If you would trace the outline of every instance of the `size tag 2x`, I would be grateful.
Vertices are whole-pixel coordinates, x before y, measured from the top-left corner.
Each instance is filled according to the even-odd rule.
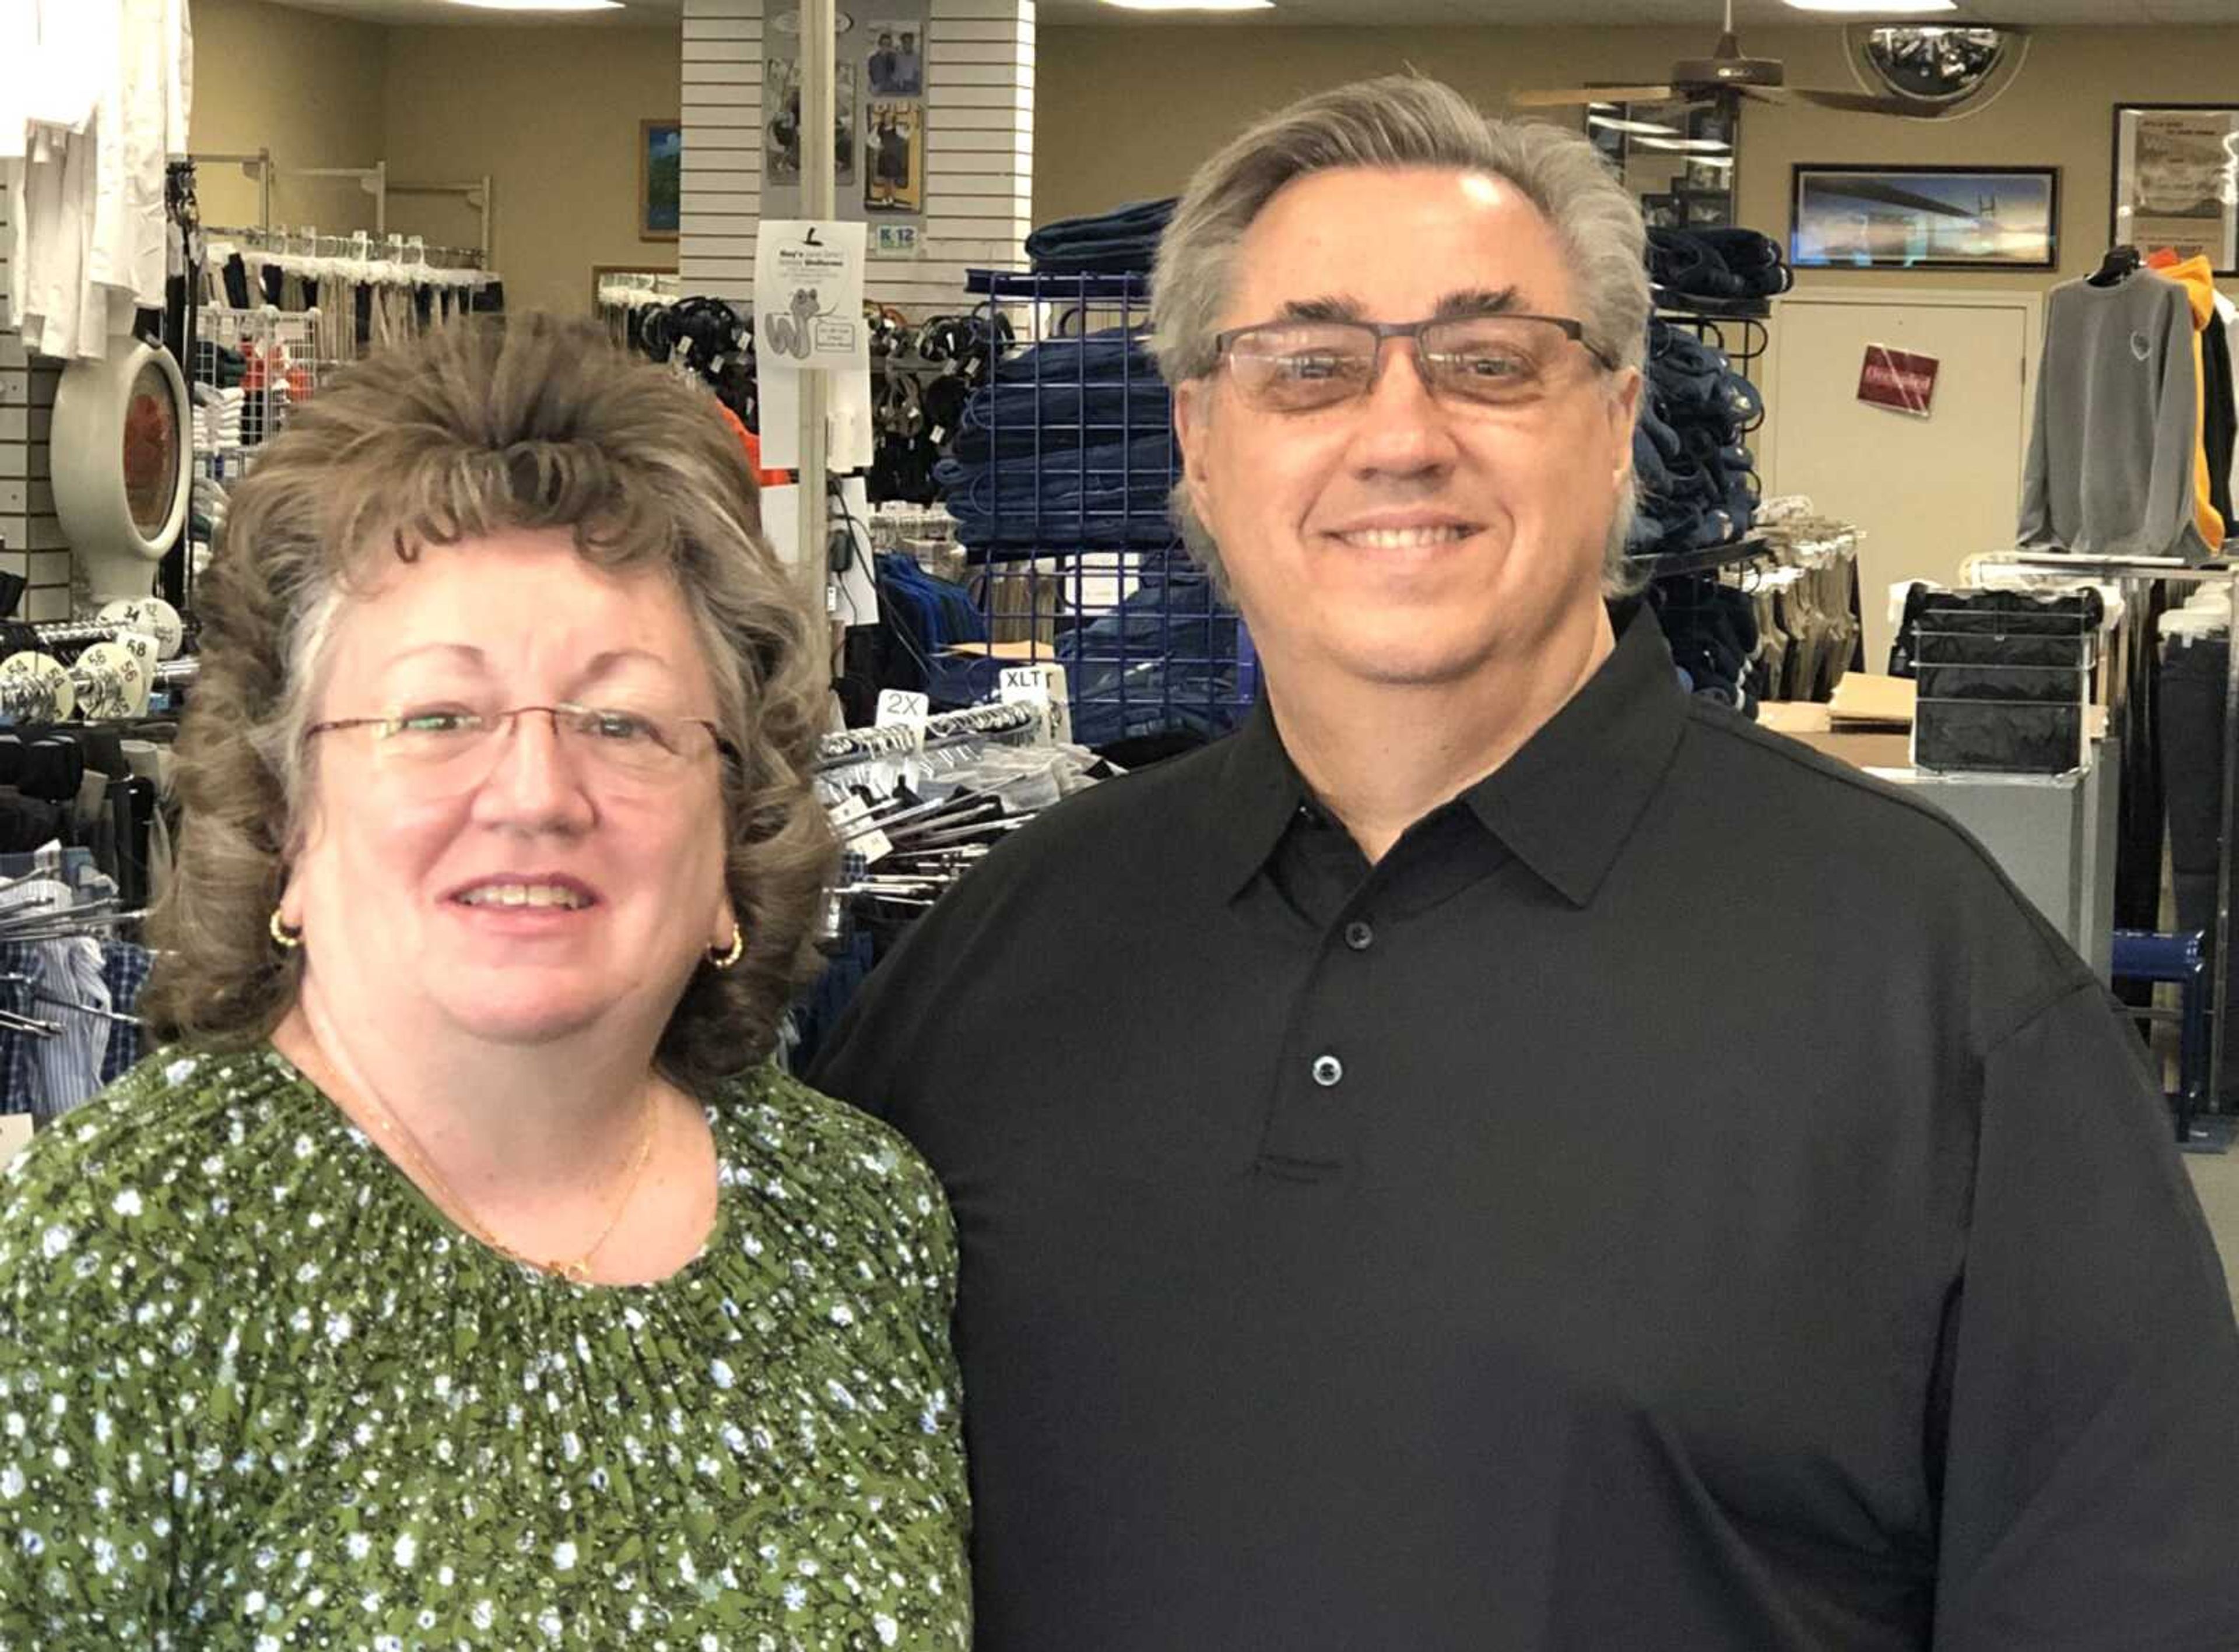
[[[872,812],[860,798],[850,797],[831,813],[831,823],[841,841],[842,852],[861,855],[867,866],[874,866],[892,853],[894,846],[883,831],[875,827],[865,828],[862,824]]]
[[[901,727],[911,732],[913,750],[922,751],[930,714],[930,700],[925,693],[888,688],[880,693],[877,705],[875,721],[878,727]]]
[[[999,678],[999,700],[1004,704],[1024,704],[1034,707],[1041,714],[1043,732],[1047,740],[1059,743],[1070,743],[1072,737],[1066,674],[1063,667],[1054,664],[1039,663],[1001,669]]]

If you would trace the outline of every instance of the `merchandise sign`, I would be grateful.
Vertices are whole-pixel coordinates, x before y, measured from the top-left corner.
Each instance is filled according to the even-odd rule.
[[[1035,709],[1041,718],[1043,733],[1057,743],[1070,743],[1072,735],[1066,674],[1063,667],[1051,663],[1003,668],[999,674],[999,700],[1004,704],[1025,704]]]
[[[1867,345],[1857,396],[1861,401],[1921,417],[1929,417],[1940,364],[1939,359],[1876,344]]]

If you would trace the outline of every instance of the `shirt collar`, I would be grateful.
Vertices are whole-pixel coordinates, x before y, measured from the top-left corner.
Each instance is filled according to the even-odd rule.
[[[1477,819],[1538,876],[1577,906],[1590,904],[1661,783],[1684,728],[1687,705],[1660,629],[1645,602],[1634,600],[1611,607],[1618,646],[1587,683],[1504,766],[1462,794]],[[1207,833],[1206,868],[1220,899],[1231,899],[1258,874],[1311,794],[1287,755],[1264,696],[1226,746]]]

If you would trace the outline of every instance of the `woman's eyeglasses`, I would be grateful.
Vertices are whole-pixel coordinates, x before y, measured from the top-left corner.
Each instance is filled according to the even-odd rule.
[[[306,730],[306,738],[355,730],[370,731],[376,760],[419,783],[447,789],[470,789],[494,773],[508,734],[525,713],[548,714],[558,743],[592,775],[623,784],[655,785],[682,776],[710,747],[734,759],[737,753],[714,722],[705,719],[662,717],[634,711],[561,703],[482,712],[454,707],[413,710],[386,717],[340,719],[318,723]]]

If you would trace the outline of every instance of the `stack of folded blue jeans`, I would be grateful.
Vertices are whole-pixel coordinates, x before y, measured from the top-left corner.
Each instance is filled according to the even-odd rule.
[[[1059,640],[1055,654],[1066,668],[1073,740],[1099,749],[1127,739],[1184,731],[1216,738],[1240,722],[1251,694],[1239,688],[1239,622],[1236,614],[1216,602],[1205,574],[1177,550],[1170,559],[1149,558],[1137,587],[1118,608]]]
[[[1024,243],[1034,272],[1052,274],[1149,272],[1154,265],[1159,238],[1177,204],[1173,197],[1128,204],[1099,215],[1057,221],[1035,229]]]
[[[1753,229],[1722,227],[1698,229],[1660,228],[1649,230],[1648,262],[1659,302],[1680,308],[1689,300],[1723,302],[1768,299],[1791,289],[1794,277],[1777,242]]]
[[[1171,398],[1140,336],[1113,328],[1081,337],[1053,339],[998,362],[992,377],[967,401],[948,458],[935,468],[934,477],[966,547],[985,556],[1060,554],[1076,549],[1164,548],[1176,537],[1166,508],[1179,462],[1171,431]]]
[[[1751,667],[1758,654],[1761,638],[1752,597],[1739,588],[1700,577],[1651,587],[1651,597],[1683,685],[1691,693],[1754,720],[1758,699],[1751,684]]]
[[[1627,549],[1635,557],[1700,551],[1731,543],[1749,533],[1760,497],[1753,456],[1741,439],[1763,412],[1762,396],[1750,381],[1733,369],[1724,352],[1660,318],[1651,322],[1647,377],[1634,437],[1634,465],[1640,498]]]

